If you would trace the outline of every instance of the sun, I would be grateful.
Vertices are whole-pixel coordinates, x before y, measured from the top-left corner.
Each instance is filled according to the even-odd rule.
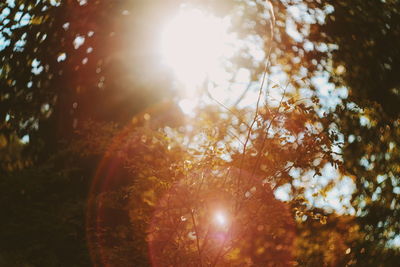
[[[230,23],[229,18],[220,18],[199,9],[181,9],[179,13],[166,24],[162,33],[161,42],[161,49],[162,63],[171,68],[179,82],[187,89],[186,94],[190,94],[207,79],[220,79],[223,75],[222,60],[228,58],[234,53],[232,45],[232,37],[228,32]]]

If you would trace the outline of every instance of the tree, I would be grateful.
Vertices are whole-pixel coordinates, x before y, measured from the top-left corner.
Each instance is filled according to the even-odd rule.
[[[34,150],[34,156],[38,156],[38,150],[47,151],[42,156],[57,147],[60,139],[68,140],[72,138],[74,129],[78,128],[81,121],[88,119],[121,121],[125,123],[133,114],[164,95],[155,90],[161,82],[168,90],[168,80],[165,75],[160,75],[155,71],[144,71],[146,64],[148,69],[153,68],[155,62],[148,58],[138,58],[138,54],[132,51],[144,51],[146,47],[145,34],[137,30],[135,34],[143,37],[141,42],[130,42],[127,48],[126,41],[130,38],[125,35],[123,24],[142,23],[142,19],[125,16],[123,12],[127,7],[120,3],[90,3],[82,1],[15,1],[15,4],[1,3],[2,16],[1,35],[2,44],[0,55],[2,64],[1,79],[1,136],[6,145],[13,136],[20,138],[26,135],[30,137],[30,150]],[[134,9],[146,11],[144,4],[136,4]],[[137,61],[136,65],[127,66],[128,60]],[[135,73],[139,67],[143,70],[139,76]],[[141,87],[143,90],[132,90],[131,87]]]
[[[393,248],[393,241],[399,234],[398,176],[398,110],[398,87],[399,83],[397,75],[399,68],[399,40],[400,30],[398,26],[400,7],[398,1],[353,1],[349,2],[339,1],[325,1],[316,6],[331,10],[323,25],[315,25],[311,39],[316,43],[327,43],[337,47],[324,57],[331,60],[332,64],[325,66],[330,73],[331,79],[337,86],[348,86],[349,97],[335,111],[336,117],[335,122],[343,136],[344,143],[342,148],[345,171],[353,177],[356,187],[353,197],[352,204],[355,208],[360,230],[366,235],[357,246],[358,251],[355,257],[357,264],[370,266],[379,265],[391,266],[396,264],[394,259],[400,254],[398,248]],[[368,258],[364,255],[375,255]]]
[[[85,219],[85,203],[89,182],[82,171],[82,167],[69,152],[64,151],[54,156],[43,165],[17,172],[1,174],[0,185],[2,192],[0,199],[0,204],[2,216],[0,235],[2,240],[0,244],[0,265],[8,266],[90,266],[90,259],[87,252],[85,237],[85,228],[83,223]]]
[[[320,27],[314,27],[316,32],[312,35],[315,42],[335,44],[338,48],[332,51],[332,80],[339,85],[344,83],[349,86],[351,99],[363,107],[367,107],[369,102],[375,102],[381,105],[383,110],[389,115],[395,117],[399,116],[397,104],[399,100],[398,91],[399,81],[397,75],[400,63],[400,55],[398,50],[400,31],[398,22],[400,18],[398,1],[354,1],[350,2],[344,1],[324,1],[320,6],[330,6],[332,11],[326,18],[325,24]],[[324,34],[320,34],[321,30]]]
[[[1,262],[5,265],[89,265],[82,225],[84,221],[83,210],[88,209],[87,233],[92,261],[96,265],[135,266],[157,265],[165,261],[172,265],[187,265],[194,262],[200,265],[288,265],[296,262],[301,265],[361,265],[394,264],[397,253],[389,243],[398,233],[397,109],[394,104],[398,95],[396,78],[398,51],[397,2],[375,2],[384,12],[374,11],[370,2],[316,1],[160,1],[150,6],[147,1],[108,2],[102,1],[27,1],[0,3],[2,21],[0,33],[0,143],[2,207],[11,214],[3,223],[2,244]],[[256,106],[247,110],[223,104],[200,106],[196,119],[184,116],[173,101],[156,103],[165,96],[171,99],[175,92],[167,71],[158,65],[158,57],[150,49],[154,37],[150,34],[163,23],[171,10],[176,10],[181,3],[195,7],[200,5],[219,16],[231,15],[233,29],[242,40],[248,40],[264,53],[258,57],[252,53],[253,46],[244,46],[229,62],[227,68],[232,74],[232,83],[238,70],[245,68],[251,72],[250,86],[245,87],[242,96],[255,88],[259,94]],[[321,179],[321,168],[326,164],[336,165],[342,173],[353,177],[357,187],[352,203],[356,211],[355,215],[336,215],[314,207],[309,200],[307,186],[301,183],[305,178]],[[309,81],[325,71],[337,85],[347,84],[350,96],[338,109],[324,114],[313,91],[318,90]],[[288,202],[275,199],[274,191],[282,185],[290,187]],[[270,75],[285,72],[286,86],[273,82]],[[312,197],[323,195],[334,186],[334,180]],[[366,65],[373,66],[377,79],[373,78]],[[340,151],[334,150],[342,136],[344,140]],[[371,58],[357,53],[361,46]],[[278,99],[273,102],[269,92],[277,92]],[[390,39],[394,49],[383,49]],[[26,145],[20,140],[25,136],[30,138]],[[90,195],[84,194],[90,183]],[[377,94],[381,85],[385,93]],[[23,250],[20,244],[25,239]]]
[[[121,26],[129,19],[122,13],[124,6],[120,3],[69,1],[44,1],[1,1],[0,6],[0,69],[0,182],[2,190],[1,206],[6,218],[2,220],[1,245],[1,265],[10,266],[75,266],[90,265],[84,230],[87,194],[93,172],[96,168],[99,154],[86,150],[86,156],[79,156],[76,151],[81,144],[76,138],[76,131],[83,127],[97,126],[94,131],[100,131],[105,146],[111,130],[115,132],[115,124],[129,120],[133,114],[161,96],[156,85],[160,80],[167,89],[169,84],[163,76],[158,80],[143,73],[139,76],[126,71],[126,65],[121,65],[121,55],[128,55],[122,51],[124,35]],[[141,52],[146,45],[142,42],[136,42],[136,50]],[[142,59],[137,61],[136,69],[143,68]],[[29,137],[29,142],[21,143],[22,137]],[[146,60],[147,64],[151,68],[152,62]],[[90,125],[89,118],[96,121]],[[142,91],[130,89],[140,87]],[[135,7],[145,8],[143,4]]]
[[[151,263],[156,266],[161,265],[185,266],[191,263],[207,266],[244,265],[257,265],[286,266],[295,262],[294,254],[295,224],[292,207],[302,216],[306,214],[315,220],[325,220],[319,212],[312,213],[308,212],[300,193],[291,207],[275,198],[273,191],[282,184],[294,182],[289,173],[293,169],[299,169],[304,173],[310,170],[318,171],[326,162],[331,160],[330,137],[312,107],[303,103],[296,103],[293,98],[282,100],[278,106],[262,106],[251,122],[252,126],[241,130],[236,125],[244,124],[248,115],[239,111],[232,113],[223,112],[217,107],[207,107],[199,113],[199,121],[189,123],[190,127],[185,123],[179,128],[165,127],[170,124],[168,119],[158,120],[159,113],[144,113],[148,120],[138,125],[129,126],[115,139],[97,172],[90,208],[91,223],[89,229],[93,257],[99,265],[120,265],[131,261],[138,265],[147,265],[146,255],[150,255]],[[171,112],[169,118],[173,118],[177,115]]]

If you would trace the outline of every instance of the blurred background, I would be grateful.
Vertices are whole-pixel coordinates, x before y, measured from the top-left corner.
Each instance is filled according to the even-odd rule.
[[[400,3],[396,0],[349,1],[255,0],[153,0],[99,1],[91,0],[5,0],[0,5],[0,230],[0,266],[236,266],[397,266],[400,255],[400,159],[399,155],[400,75]],[[219,208],[212,223],[205,220],[216,202]],[[170,199],[181,211],[170,211],[164,199]],[[219,231],[210,240],[208,227],[216,224]],[[204,188],[194,177],[206,177]],[[173,242],[160,229],[177,236]],[[243,243],[231,241],[244,235]],[[198,203],[192,203],[190,195],[196,196]]]

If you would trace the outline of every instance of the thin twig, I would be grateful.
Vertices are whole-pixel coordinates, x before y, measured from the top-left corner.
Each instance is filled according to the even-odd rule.
[[[196,244],[199,258],[200,266],[202,266],[202,259],[200,246],[199,241],[199,234],[197,226],[194,215],[193,209],[191,209],[191,216],[195,231],[196,235]]]
[[[256,121],[258,116],[259,106],[263,88],[268,70],[270,66],[270,60],[272,49],[272,45],[270,45],[267,56],[267,61],[264,68],[262,80],[259,90],[259,93],[256,106],[255,115],[251,124],[249,128],[248,132],[243,149],[242,156],[239,169],[239,175],[237,185],[238,189],[236,190],[239,190],[240,183],[242,172],[243,164],[245,157],[248,142],[249,142],[252,129],[252,128]],[[270,28],[271,36],[270,41],[272,41],[274,37],[274,32],[275,18],[273,9],[272,5],[269,0],[267,2],[269,5],[270,14],[272,18],[272,22],[270,19]]]

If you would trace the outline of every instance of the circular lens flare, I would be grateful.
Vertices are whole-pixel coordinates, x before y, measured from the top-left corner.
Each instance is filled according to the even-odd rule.
[[[223,212],[219,211],[215,213],[214,218],[216,223],[220,226],[226,226],[227,224],[227,220],[226,216]]]

